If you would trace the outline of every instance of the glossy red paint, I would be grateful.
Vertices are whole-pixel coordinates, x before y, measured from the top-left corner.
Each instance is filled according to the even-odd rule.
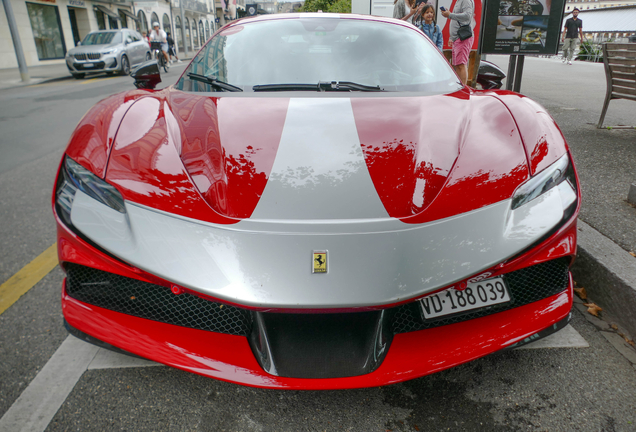
[[[245,337],[221,334],[160,323],[130,316],[85,304],[69,297],[63,290],[62,303],[64,316],[70,325],[96,338],[132,353],[179,369],[222,380],[257,387],[287,389],[336,389],[370,387],[390,384],[412,379],[453,367],[482,357],[518,342],[567,317],[572,307],[572,282],[570,278],[570,288],[562,293],[537,302],[481,318],[441,327],[396,335],[382,365],[372,373],[355,377],[335,379],[300,379],[277,377],[266,373],[257,363]]]
[[[169,90],[138,101],[128,112],[121,123],[110,157],[106,180],[117,186],[125,199],[160,210],[200,220],[221,224],[231,224],[250,216],[262,195],[276,155],[287,111],[289,98],[253,99],[215,98]],[[250,128],[245,127],[246,118],[251,122]]]
[[[501,102],[489,96],[470,95],[461,90],[452,95],[394,99],[354,98],[352,104],[357,128],[368,169],[376,190],[388,214],[407,223],[423,223],[475,210],[511,197],[517,187],[528,178],[527,160],[517,128],[509,112]],[[386,113],[380,118],[376,112]]]
[[[209,222],[224,224],[237,222],[214,211],[197,191],[178,154],[182,144],[183,133],[175,129],[171,124],[174,115],[165,100],[165,91],[143,99],[133,105],[123,120],[110,156],[105,180],[116,186],[126,200],[167,212]]]
[[[556,161],[568,151],[565,139],[556,123],[542,106],[528,97],[510,91],[493,91],[488,93],[502,101],[513,115],[525,146],[532,176],[538,173]]]
[[[181,158],[194,183],[207,202],[220,214],[232,218],[249,218],[254,210],[262,194],[271,171],[281,138],[290,98],[217,98],[175,92],[171,95],[170,104],[174,112],[178,113],[176,120],[180,129],[184,134],[182,145]]]
[[[72,135],[67,146],[66,154],[79,163],[100,177],[104,178],[109,152],[111,148],[120,123],[127,111],[138,99],[151,93],[146,90],[134,90],[129,92],[113,95],[101,101],[89,110],[80,121]]]

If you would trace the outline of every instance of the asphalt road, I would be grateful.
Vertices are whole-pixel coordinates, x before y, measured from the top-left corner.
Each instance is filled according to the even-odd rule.
[[[590,346],[586,348],[520,350],[493,355],[428,377],[386,387],[343,391],[275,391],[250,388],[218,381],[161,366],[128,368],[90,369],[83,374],[48,425],[47,431],[127,430],[212,431],[353,431],[470,430],[497,431],[538,430],[625,431],[636,430],[636,369],[575,309],[572,324]],[[72,80],[0,91],[0,246],[0,284],[56,241],[50,202],[52,183],[62,152],[75,125],[92,104],[113,93],[132,88],[131,78],[119,77],[77,81]],[[634,131],[597,131],[587,123],[595,121],[595,95],[581,95],[581,89],[594,86],[576,78],[577,64],[562,73],[546,60],[527,61],[523,89],[544,104],[558,121],[572,147],[586,195],[605,195],[586,199],[582,215],[600,231],[604,223],[620,225],[622,221],[606,215],[608,202],[622,210],[618,185],[634,173]],[[62,274],[58,267],[0,316],[0,416],[4,415],[56,352],[68,335],[63,328],[59,299]],[[608,147],[625,149],[610,161],[603,150]],[[629,122],[634,120],[609,111],[608,120]],[[609,186],[594,182],[598,176],[612,176]],[[537,83],[553,86],[551,91],[533,89]],[[175,66],[168,77],[175,80],[182,68]],[[597,197],[605,208],[596,209]],[[615,167],[610,173],[602,171],[608,166]],[[618,103],[609,110],[621,108]]]

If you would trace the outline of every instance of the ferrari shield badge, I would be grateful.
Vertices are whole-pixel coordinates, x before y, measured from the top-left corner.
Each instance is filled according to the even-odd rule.
[[[313,251],[313,262],[312,273],[327,273],[327,251]]]

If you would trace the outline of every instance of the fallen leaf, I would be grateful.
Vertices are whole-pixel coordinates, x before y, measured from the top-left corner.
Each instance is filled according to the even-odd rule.
[[[588,300],[586,291],[584,287],[579,287],[581,288],[574,288],[574,292],[583,300]]]
[[[593,315],[594,316],[598,317],[598,312],[602,311],[603,309],[597,305],[593,303],[586,303],[588,304],[584,304],[584,306],[588,307],[587,312]]]
[[[634,257],[636,257],[636,252],[632,251],[631,251],[628,253]]]
[[[614,330],[618,330],[618,326],[615,324],[611,324],[610,327]]]
[[[636,347],[636,343],[632,340],[626,337],[624,337],[625,341],[629,344],[634,347]]]

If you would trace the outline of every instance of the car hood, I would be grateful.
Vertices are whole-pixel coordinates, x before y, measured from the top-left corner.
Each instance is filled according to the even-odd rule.
[[[419,223],[470,211],[509,198],[520,183],[528,178],[526,155],[513,119],[503,104],[494,97],[471,95],[465,92],[421,97],[238,97],[217,97],[169,91],[136,102],[122,121],[110,159],[107,179],[122,188],[125,197],[144,205],[212,222],[233,223],[246,219],[279,220],[345,220],[397,218],[405,222]]]
[[[514,121],[502,101],[486,94],[458,93],[423,97],[312,95],[297,97],[234,95],[219,98],[169,89],[128,101],[122,121],[107,128],[116,132],[104,178],[119,189],[125,200],[126,212],[119,212],[78,191],[74,197],[71,218],[73,226],[98,246],[126,262],[174,284],[232,303],[266,309],[342,309],[383,306],[406,301],[485,272],[536,243],[563,219],[563,203],[576,193],[555,188],[515,210],[510,199],[516,187],[528,177],[527,157]],[[315,253],[323,253],[326,270],[317,276],[312,270]],[[100,147],[87,145],[95,153]]]
[[[119,47],[122,44],[118,43],[113,44],[109,44],[91,45],[81,45],[73,48],[68,51],[69,55],[79,54],[99,52],[110,49]]]

